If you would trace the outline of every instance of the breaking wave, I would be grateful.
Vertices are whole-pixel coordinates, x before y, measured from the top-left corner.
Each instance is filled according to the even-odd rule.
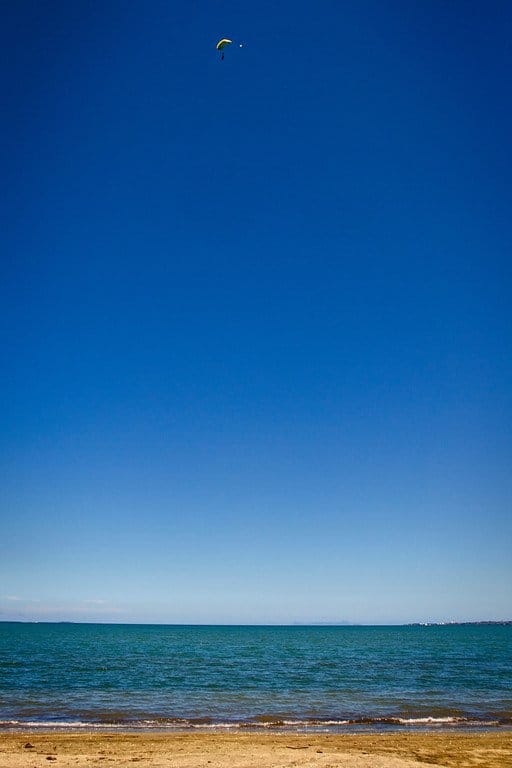
[[[177,730],[197,730],[218,731],[247,729],[254,730],[313,731],[330,731],[339,732],[364,729],[371,730],[381,730],[394,727],[402,729],[441,728],[445,727],[488,728],[512,726],[512,717],[482,718],[455,716],[438,717],[434,716],[411,717],[381,716],[377,717],[304,718],[277,717],[273,715],[260,715],[255,717],[241,720],[219,721],[206,717],[198,718],[162,717],[147,719],[86,720],[32,720],[16,719],[0,720],[0,730],[96,730],[103,731],[116,730],[120,731]]]

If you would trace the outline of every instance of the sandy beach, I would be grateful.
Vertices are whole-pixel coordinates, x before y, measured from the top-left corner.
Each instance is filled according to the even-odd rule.
[[[313,766],[317,768],[409,768],[422,765],[430,766],[503,768],[512,766],[512,731],[481,733],[442,732],[348,735],[323,734],[319,735],[258,733],[231,734],[215,733],[134,734],[130,733],[0,733],[0,768],[39,768],[54,763],[60,767],[103,766],[124,766],[136,764],[142,768],[172,767],[179,768],[262,768]]]

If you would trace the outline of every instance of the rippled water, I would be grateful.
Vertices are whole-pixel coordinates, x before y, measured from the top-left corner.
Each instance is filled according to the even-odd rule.
[[[372,627],[226,627],[0,623],[0,721],[2,726],[59,724],[63,727],[255,727],[338,728],[372,726],[467,724],[503,725],[512,724],[512,626]]]

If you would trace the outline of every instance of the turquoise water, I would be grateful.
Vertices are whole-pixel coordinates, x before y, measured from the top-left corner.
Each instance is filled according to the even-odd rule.
[[[362,627],[229,627],[0,623],[0,724],[4,729],[23,726],[168,728],[187,727],[237,728],[248,727],[339,729],[373,727],[442,727],[446,725],[496,726],[512,724],[512,626]]]

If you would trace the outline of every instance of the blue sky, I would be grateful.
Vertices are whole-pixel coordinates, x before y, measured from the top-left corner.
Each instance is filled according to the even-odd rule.
[[[0,618],[183,622],[401,621],[512,618],[512,414],[511,297],[512,111],[510,96],[512,9],[508,2],[232,2],[91,2],[11,2],[2,6],[3,176],[2,321]],[[225,35],[236,41],[220,62],[214,44]]]

